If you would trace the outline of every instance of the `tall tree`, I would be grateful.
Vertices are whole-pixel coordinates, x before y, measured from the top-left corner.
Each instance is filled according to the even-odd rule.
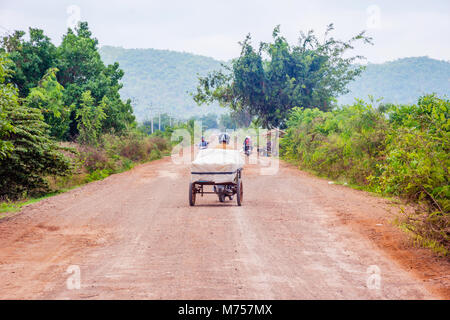
[[[228,106],[235,111],[247,111],[250,115],[258,117],[264,127],[284,126],[289,110],[294,107],[317,108],[324,110],[330,109],[336,96],[347,92],[346,85],[363,71],[363,67],[357,67],[352,64],[363,57],[359,56],[346,57],[347,52],[352,50],[355,42],[371,43],[371,39],[362,32],[347,41],[341,41],[329,36],[334,27],[331,23],[327,28],[323,41],[319,41],[312,30],[305,33],[301,32],[298,45],[290,45],[285,38],[281,36],[279,25],[273,30],[273,42],[262,42],[257,50],[252,46],[250,34],[241,44],[241,55],[232,61],[230,66],[223,66],[225,70],[212,72],[208,76],[199,78],[199,82],[194,100],[199,104],[217,101],[223,106]]]
[[[47,70],[55,65],[56,53],[56,48],[51,42],[50,38],[44,35],[43,29],[29,28],[29,42],[23,39],[25,31],[16,31],[11,35],[3,37],[1,43],[4,51],[9,52],[9,57],[14,63],[12,69],[12,76],[8,81],[17,85],[20,97],[26,97],[30,89],[36,86]]]
[[[11,151],[13,150],[13,146],[11,142],[6,140],[7,137],[14,132],[14,129],[7,117],[7,111],[10,105],[17,105],[17,99],[16,92],[12,84],[5,84],[6,79],[11,75],[10,69],[13,64],[11,60],[7,59],[5,54],[0,54],[0,160],[5,158],[10,155]]]
[[[114,129],[117,133],[124,130],[128,127],[134,125],[135,118],[133,115],[130,101],[123,102],[120,98],[119,90],[123,87],[119,82],[124,74],[117,62],[111,65],[105,66],[101,59],[98,50],[98,40],[93,38],[88,26],[87,22],[81,22],[76,30],[69,29],[57,51],[58,55],[58,60],[57,65],[60,71],[57,76],[59,81],[65,88],[64,100],[67,106],[73,104],[78,108],[81,106],[84,92],[90,91],[95,105],[98,105],[103,101],[105,105],[105,112],[109,114],[102,126],[104,130]],[[78,134],[78,121],[74,113],[72,117],[73,121],[70,134],[74,136]]]
[[[17,198],[21,196],[26,192],[31,194],[48,191],[48,184],[45,178],[50,175],[65,175],[69,173],[71,168],[70,161],[61,153],[58,144],[47,135],[48,126],[44,121],[40,110],[21,103],[17,89],[10,84],[5,83],[5,69],[8,74],[8,61],[0,56],[0,102],[3,114],[10,127],[10,130],[0,130],[0,146],[8,145],[9,149],[7,153],[1,153],[0,160],[0,197]]]
[[[50,68],[39,83],[37,87],[32,88],[26,100],[29,106],[40,109],[44,116],[45,121],[50,127],[50,135],[60,140],[68,138],[68,133],[70,121],[70,114],[74,107],[73,105],[69,106],[65,106],[63,99],[64,87],[57,82],[56,75],[58,69],[54,68]]]
[[[108,116],[102,124],[102,130],[120,133],[135,125],[135,119],[130,101],[121,101],[119,91],[122,87],[121,80],[124,74],[117,63],[105,66],[100,57],[98,50],[98,41],[93,37],[86,22],[82,22],[75,30],[68,29],[60,46],[55,47],[41,29],[29,29],[30,37],[29,41],[24,40],[25,31],[17,31],[13,34],[5,37],[1,40],[2,50],[7,52],[14,64],[11,69],[13,76],[6,80],[18,86],[20,97],[24,98],[28,96],[32,88],[38,87],[42,90],[35,91],[32,97],[34,106],[43,110],[47,123],[50,119],[46,112],[48,103],[42,100],[44,90],[41,79],[45,78],[55,90],[57,82],[66,89],[62,90],[62,106],[74,106],[70,115],[69,129],[66,133],[61,132],[62,128],[55,128],[51,125],[52,134],[61,139],[75,138],[78,134],[78,121],[75,110],[81,107],[82,95],[85,91],[90,91],[96,105],[103,103]],[[51,117],[57,122],[65,127],[67,117],[58,117],[56,112]],[[53,68],[57,68],[56,80],[46,72]],[[54,94],[59,95],[52,89]]]

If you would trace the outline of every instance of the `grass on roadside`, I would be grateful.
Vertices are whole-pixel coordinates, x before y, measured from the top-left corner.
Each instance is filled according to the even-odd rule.
[[[0,205],[0,219],[4,218],[11,215],[7,215],[7,213],[14,213],[19,211],[25,206],[38,202],[42,200],[68,191],[77,187],[78,186],[73,186],[75,187],[63,189],[50,193],[47,194],[40,197],[32,198],[19,201],[9,201],[1,202]]]
[[[430,249],[432,252],[441,257],[446,257],[450,255],[450,251],[444,246],[438,242],[433,239],[428,238],[420,235],[413,231],[415,227],[410,223],[403,221],[398,220],[400,219],[395,219],[394,224],[398,226],[401,230],[409,235],[411,239],[414,246],[419,247]]]

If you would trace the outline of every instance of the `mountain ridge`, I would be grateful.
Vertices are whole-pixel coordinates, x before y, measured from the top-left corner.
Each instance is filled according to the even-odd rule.
[[[122,98],[132,98],[135,113],[138,119],[142,121],[149,117],[151,113],[166,112],[177,118],[185,119],[189,117],[203,115],[210,112],[219,114],[226,112],[225,108],[220,108],[217,104],[200,107],[196,105],[189,93],[195,90],[198,80],[198,76],[204,76],[209,72],[219,69],[224,62],[211,57],[185,52],[171,50],[135,48],[131,49],[109,46],[101,46],[100,51],[103,61],[108,64],[118,62],[125,74],[122,80],[123,87],[121,91]],[[406,57],[382,63],[368,63],[363,74],[348,85],[350,92],[337,98],[339,104],[351,104],[358,98],[367,100],[369,95],[375,98],[383,98],[383,102],[404,104],[416,102],[419,96],[430,93],[435,93],[441,96],[450,96],[450,62],[426,57]]]

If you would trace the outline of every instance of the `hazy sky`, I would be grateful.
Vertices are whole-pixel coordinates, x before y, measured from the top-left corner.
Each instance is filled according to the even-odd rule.
[[[450,60],[450,0],[407,1],[399,0],[391,1],[341,0],[337,1],[325,0],[230,0],[226,1],[206,0],[153,0],[147,1],[129,0],[125,1],[113,0],[106,1],[92,0],[87,1],[43,0],[36,1],[0,0],[0,33],[18,29],[25,30],[30,26],[42,28],[52,38],[55,43],[59,43],[69,24],[77,19],[78,13],[82,20],[88,22],[92,31],[102,45],[122,46],[126,48],[148,48],[167,49],[190,52],[225,60],[235,57],[239,54],[239,42],[250,32],[255,42],[269,40],[274,26],[280,23],[282,32],[290,41],[296,42],[300,30],[314,29],[321,34],[327,24],[333,22],[336,28],[335,37],[346,39],[362,30],[366,30],[374,39],[375,45],[358,49],[357,53],[365,55],[371,63],[381,62],[407,56],[427,56],[443,60]]]

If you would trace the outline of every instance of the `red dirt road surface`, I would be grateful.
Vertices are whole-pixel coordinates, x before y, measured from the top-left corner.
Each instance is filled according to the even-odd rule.
[[[243,172],[244,194],[243,207],[238,207],[235,200],[221,204],[215,195],[198,196],[196,206],[190,208],[188,200],[189,166],[172,164],[170,157],[139,166],[131,170],[25,207],[20,213],[0,220],[0,299],[419,299],[448,298],[450,268],[447,261],[436,258],[425,249],[412,248],[405,244],[404,234],[389,223],[398,210],[387,200],[342,186],[328,184],[327,180],[316,178],[282,162],[276,175],[262,176],[257,165],[248,165]],[[80,290],[66,285],[73,275],[66,271],[80,269]]]

